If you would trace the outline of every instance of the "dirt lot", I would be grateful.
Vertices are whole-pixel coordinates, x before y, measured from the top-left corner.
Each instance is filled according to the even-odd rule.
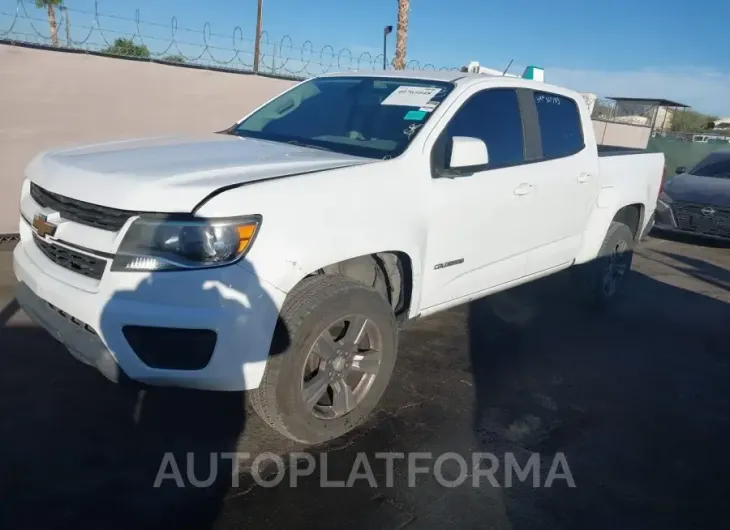
[[[278,437],[244,406],[240,395],[169,391],[140,391],[115,386],[73,359],[44,332],[33,326],[11,301],[9,253],[0,253],[0,333],[0,528],[378,528],[486,528],[519,530],[537,528],[613,529],[726,528],[727,484],[730,471],[726,453],[730,440],[730,248],[715,245],[652,239],[640,246],[626,299],[604,315],[581,311],[569,295],[565,277],[551,279],[411,324],[401,335],[401,351],[393,383],[377,413],[356,432],[325,447],[300,447]],[[218,479],[209,488],[176,487],[173,480],[152,487],[165,453],[172,452],[181,464],[191,452],[199,480],[209,476],[208,453],[237,451],[255,454],[266,451],[283,456],[298,450],[327,455],[329,479],[347,478],[357,454],[391,451],[471,454],[476,451],[527,458],[533,451],[541,454],[542,485],[555,453],[564,452],[576,488],[558,480],[550,489],[526,483],[471,486],[471,481],[446,489],[431,475],[421,475],[415,487],[409,488],[403,462],[397,463],[394,486],[357,481],[353,488],[322,488],[318,472],[301,480],[295,489],[285,481],[275,488],[260,487],[244,470],[237,487],[231,486],[230,469],[218,463]],[[385,469],[373,467],[380,481]]]

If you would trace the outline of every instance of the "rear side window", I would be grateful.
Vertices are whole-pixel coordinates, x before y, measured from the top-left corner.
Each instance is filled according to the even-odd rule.
[[[574,100],[570,98],[551,93],[535,91],[533,94],[537,110],[544,159],[550,159],[564,157],[578,153],[585,147],[579,110]]]
[[[487,89],[474,95],[459,109],[446,127],[446,139],[450,139],[456,136],[474,137],[483,140],[487,146],[489,157],[488,169],[513,165],[524,161],[524,143],[521,116],[516,91],[512,89]],[[446,156],[445,160],[449,160],[449,150],[451,142],[446,142]]]

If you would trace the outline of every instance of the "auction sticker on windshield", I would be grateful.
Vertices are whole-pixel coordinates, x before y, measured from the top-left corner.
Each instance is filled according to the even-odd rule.
[[[415,107],[421,107],[430,101],[432,97],[442,90],[440,88],[432,87],[406,86],[400,86],[381,102],[382,105],[406,106]]]

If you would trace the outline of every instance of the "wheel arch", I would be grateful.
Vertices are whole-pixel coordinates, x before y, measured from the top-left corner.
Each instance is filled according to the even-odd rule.
[[[394,309],[398,320],[407,319],[417,314],[420,301],[420,284],[422,276],[421,251],[417,245],[409,248],[404,245],[389,245],[378,248],[367,245],[357,244],[355,248],[344,248],[350,245],[349,240],[341,243],[335,239],[326,244],[316,245],[312,248],[300,246],[300,241],[289,242],[290,248],[286,247],[287,241],[275,246],[254,248],[251,257],[247,256],[239,265],[285,294],[289,293],[306,278],[320,274],[339,274],[359,280],[367,279],[367,268],[362,264],[367,263],[381,270],[384,279],[390,284],[397,284],[395,278],[400,278],[400,286]],[[369,281],[362,282],[374,286]]]
[[[354,257],[325,265],[318,268],[305,275],[302,279],[319,274],[341,274],[378,289],[390,303],[398,319],[407,319],[411,309],[413,294],[413,261],[407,252],[395,250],[387,250]]]
[[[639,240],[645,221],[646,204],[636,200],[622,200],[613,188],[606,188],[599,196],[596,207],[594,207],[583,234],[583,240],[575,259],[576,264],[586,263],[596,258],[608,230],[612,222],[617,221],[628,225],[634,235],[635,241]]]
[[[627,225],[632,232],[635,241],[637,241],[641,233],[641,228],[644,224],[645,206],[640,203],[632,203],[634,204],[629,204],[619,209],[611,221],[620,222]]]

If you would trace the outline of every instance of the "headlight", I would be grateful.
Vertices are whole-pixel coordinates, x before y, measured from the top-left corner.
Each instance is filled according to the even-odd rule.
[[[658,197],[658,201],[663,207],[668,208],[669,208],[673,201],[672,200],[663,190]]]
[[[141,217],[134,221],[126,233],[112,264],[112,271],[154,271],[205,268],[228,265],[242,258],[251,246],[261,224],[261,216],[249,216],[235,219],[156,219],[152,217]]]

